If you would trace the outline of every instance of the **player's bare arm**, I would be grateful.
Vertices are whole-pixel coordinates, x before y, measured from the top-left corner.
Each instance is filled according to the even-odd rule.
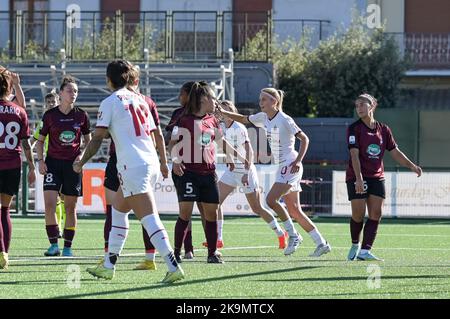
[[[26,106],[26,101],[22,88],[20,84],[20,76],[16,73],[11,72],[12,81],[12,85],[14,90],[14,94],[16,98],[16,104],[24,108],[25,110]]]
[[[160,126],[158,125],[156,130],[153,133],[157,151],[159,155],[160,159],[160,170],[164,178],[168,178],[169,170],[167,163],[167,159],[165,143],[164,137]]]
[[[73,163],[73,168],[75,172],[80,173],[82,170],[82,166],[91,158],[96,154],[101,145],[104,138],[106,138],[108,131],[106,128],[96,128],[91,139],[90,140],[80,160]]]
[[[408,168],[412,171],[416,173],[418,177],[420,177],[422,173],[422,171],[421,167],[416,165],[411,161],[409,159],[404,153],[397,148],[394,148],[390,153],[393,159],[398,163],[403,166]]]
[[[36,178],[35,171],[35,166],[31,150],[31,147],[29,139],[22,139],[22,146],[28,165],[29,169],[28,176],[28,181],[29,185],[34,183]]]
[[[219,112],[222,116],[225,116],[237,122],[239,122],[243,124],[247,124],[251,123],[248,121],[248,116],[247,116],[237,113],[226,111],[219,105],[216,105],[216,107]]]
[[[356,178],[355,188],[357,194],[361,194],[364,193],[363,180],[362,174],[361,171],[361,166],[359,158],[359,149],[355,148],[351,148],[350,150],[350,154],[353,167]]]
[[[39,137],[36,143],[36,147],[37,159],[39,173],[43,175],[47,173],[47,169],[46,164],[44,161],[44,144],[45,138],[43,135],[39,135]]]
[[[291,173],[297,173],[300,169],[300,164],[303,160],[309,146],[309,139],[307,135],[302,131],[300,131],[294,136],[301,141],[300,145],[300,149],[299,149],[297,158],[290,164],[291,168]]]

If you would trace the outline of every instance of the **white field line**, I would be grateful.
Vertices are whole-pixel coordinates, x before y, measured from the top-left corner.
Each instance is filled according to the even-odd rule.
[[[9,261],[14,263],[34,261],[57,260],[87,260],[98,259],[105,256],[103,254],[101,255],[84,256],[76,257],[15,257],[17,258],[12,257]],[[399,247],[395,247],[393,248],[378,248],[375,250],[389,250],[412,251],[450,251],[450,248],[421,248]],[[230,247],[222,248],[221,250],[229,251],[236,250],[242,250],[265,249],[275,249],[275,246],[246,246],[242,247]],[[119,257],[141,257],[145,255],[145,253],[133,253],[129,254],[123,254]],[[332,247],[332,249],[337,250],[348,250],[348,247]],[[305,246],[301,245],[300,248],[314,249],[314,246]],[[206,249],[196,249],[196,251],[206,251]],[[282,254],[280,249],[280,256],[284,256]],[[310,260],[314,260],[313,258]]]

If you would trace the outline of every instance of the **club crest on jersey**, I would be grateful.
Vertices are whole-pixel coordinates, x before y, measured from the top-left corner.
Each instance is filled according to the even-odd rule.
[[[211,135],[208,133],[204,133],[201,135],[200,144],[203,146],[208,146],[211,142]]]
[[[70,143],[74,141],[76,136],[75,137],[75,133],[71,131],[63,131],[59,136],[59,140],[64,143]]]
[[[367,149],[367,153],[371,156],[373,157],[377,157],[381,152],[381,149],[379,145],[375,144],[370,144]]]

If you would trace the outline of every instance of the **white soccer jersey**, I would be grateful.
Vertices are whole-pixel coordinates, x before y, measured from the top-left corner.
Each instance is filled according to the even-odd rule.
[[[295,149],[295,135],[301,131],[292,118],[283,112],[279,111],[272,119],[268,118],[266,113],[262,112],[249,116],[248,119],[254,126],[265,128],[272,153],[273,158],[276,164],[283,164],[288,161],[292,161],[299,155]]]
[[[96,127],[104,128],[108,128],[116,147],[117,159],[117,168],[120,170],[145,165],[157,165],[158,159],[155,147],[151,136],[151,132],[156,129],[155,124],[150,112],[148,105],[142,97],[124,88],[114,92],[107,98],[103,100],[99,108]]]
[[[250,142],[247,129],[243,124],[234,121],[228,129],[225,124],[221,122],[222,131],[224,132],[224,136],[227,142],[229,142],[237,151],[241,155],[245,158],[246,156],[246,151],[244,145],[246,142]],[[246,171],[243,164],[237,157],[233,157],[235,164],[235,172],[241,172]]]

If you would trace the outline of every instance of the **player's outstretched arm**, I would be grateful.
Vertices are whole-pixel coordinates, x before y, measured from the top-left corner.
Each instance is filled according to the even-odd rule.
[[[225,116],[235,121],[239,122],[243,124],[247,124],[251,123],[248,121],[248,116],[237,113],[226,111],[219,105],[216,105],[217,108],[221,115]]]
[[[418,177],[420,177],[422,173],[422,169],[411,161],[408,158],[404,153],[397,148],[396,148],[389,152],[395,161],[401,165],[410,169],[411,171],[416,173]]]
[[[75,172],[80,173],[81,173],[82,169],[82,166],[91,158],[96,154],[102,143],[103,139],[107,137],[108,136],[108,132],[107,128],[96,128],[91,139],[86,147],[82,157],[79,161],[75,161],[73,164],[73,168]]]

